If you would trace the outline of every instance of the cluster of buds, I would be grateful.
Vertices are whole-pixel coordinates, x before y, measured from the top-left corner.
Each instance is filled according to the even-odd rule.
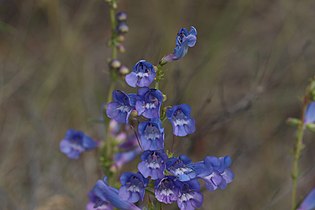
[[[129,28],[126,21],[127,21],[127,14],[124,12],[118,12],[116,15],[116,20],[117,24],[116,24],[117,42],[116,47],[119,52],[123,53],[125,52],[125,48],[123,44],[121,43],[125,40],[125,36],[124,36],[129,30]]]
[[[129,71],[128,67],[127,67],[124,65],[122,65],[121,61],[117,59],[111,59],[108,64],[111,71],[118,73],[118,75],[123,76],[127,75],[130,71]]]

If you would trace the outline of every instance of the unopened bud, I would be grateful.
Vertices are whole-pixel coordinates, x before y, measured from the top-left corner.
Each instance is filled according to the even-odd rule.
[[[129,29],[128,25],[124,22],[120,22],[117,27],[117,30],[118,34],[126,34],[129,30]]]
[[[109,63],[109,67],[112,69],[119,69],[121,66],[121,62],[117,59],[112,59]]]
[[[126,66],[122,65],[119,69],[119,73],[122,75],[125,75],[129,73],[130,72],[128,68]]]
[[[118,12],[116,15],[116,20],[120,22],[126,21],[127,19],[127,14],[124,12]]]
[[[123,35],[118,35],[117,37],[117,41],[122,42],[124,42],[125,38]]]
[[[116,46],[119,52],[124,53],[126,51],[125,47],[121,44],[119,44]]]

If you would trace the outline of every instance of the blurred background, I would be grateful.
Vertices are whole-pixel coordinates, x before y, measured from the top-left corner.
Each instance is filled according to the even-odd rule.
[[[195,160],[203,159],[207,155],[231,155],[234,161],[232,168],[236,176],[234,182],[224,191],[206,192],[203,209],[226,210],[290,209],[291,183],[290,175],[295,128],[286,125],[286,118],[300,116],[301,98],[310,78],[314,76],[315,62],[315,26],[315,0],[298,1],[292,0],[210,0],[206,1],[164,0],[155,1],[141,0],[119,0],[118,8],[128,13],[129,32],[126,36],[125,46],[128,51],[119,57],[123,64],[130,68],[141,58],[157,64],[160,58],[174,50],[176,32],[182,27],[195,26],[198,31],[198,42],[182,60],[166,65],[166,78],[160,87],[168,97],[167,105],[182,103],[190,104],[197,123],[197,132],[185,140],[177,139],[176,153],[188,154]],[[90,122],[101,115],[100,108],[106,98],[110,80],[107,63],[111,51],[107,44],[110,37],[108,6],[103,0],[0,0],[0,210],[31,209],[42,210],[55,209],[85,209],[87,193],[101,175],[96,152],[87,152],[77,161],[70,160],[59,151],[59,143],[68,128],[82,130],[97,140],[104,139],[104,126]],[[315,186],[314,151],[315,135],[307,132],[304,142],[306,146],[301,159],[301,176],[299,180],[298,196],[301,200],[309,190]],[[165,123],[166,128],[170,131],[170,125]],[[166,141],[172,141],[169,134]]]

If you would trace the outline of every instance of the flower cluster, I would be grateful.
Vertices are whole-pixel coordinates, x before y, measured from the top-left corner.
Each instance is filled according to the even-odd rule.
[[[173,135],[181,137],[186,136],[195,132],[195,121],[191,115],[191,109],[189,105],[185,104],[175,105],[171,107],[163,108],[164,95],[159,89],[151,88],[150,85],[154,82],[157,72],[155,67],[150,62],[143,60],[139,60],[134,66],[132,71],[125,78],[128,85],[135,88],[138,88],[137,93],[126,93],[120,90],[113,91],[112,96],[112,101],[107,104],[106,113],[109,118],[121,124],[134,124],[134,121],[139,122],[136,131],[140,146],[143,150],[137,172],[126,172],[121,175],[120,180],[121,186],[119,190],[108,186],[106,179],[98,181],[93,189],[90,193],[90,206],[92,205],[94,209],[110,209],[114,207],[121,209],[139,209],[133,204],[144,200],[146,189],[154,193],[155,197],[158,201],[169,205],[175,201],[180,209],[193,209],[201,207],[203,200],[199,180],[203,180],[206,184],[206,188],[210,191],[220,189],[224,189],[233,180],[234,176],[230,168],[231,160],[230,156],[220,157],[207,156],[204,160],[196,162],[192,162],[190,158],[184,155],[178,156],[167,154],[164,144],[165,136],[163,122],[166,117],[171,124],[173,129]],[[197,30],[192,26],[189,32],[185,29],[181,29],[178,34],[176,40],[176,47],[173,54],[163,58],[166,62],[179,59],[187,53],[188,47],[195,46]]]

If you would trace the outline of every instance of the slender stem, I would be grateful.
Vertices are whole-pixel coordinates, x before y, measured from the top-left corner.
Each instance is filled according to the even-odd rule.
[[[299,161],[303,147],[303,140],[305,127],[304,120],[305,111],[307,106],[309,102],[309,100],[307,96],[305,96],[302,110],[301,117],[301,122],[302,122],[298,127],[296,138],[296,141],[294,149],[294,156],[292,168],[292,204],[291,209],[294,210],[296,209],[297,205],[296,197],[297,191],[297,185],[299,173]]]
[[[116,38],[117,38],[116,29],[116,16],[115,18],[116,10],[116,4],[117,4],[116,0],[110,0],[112,1],[107,1],[109,6],[109,14],[111,26],[111,31],[110,46],[112,50],[111,51],[111,60],[117,58]],[[104,115],[106,142],[103,148],[106,153],[105,154],[105,160],[112,160],[113,156],[113,148],[112,148],[114,144],[113,139],[110,135],[109,128],[109,122],[108,118]],[[109,81],[109,86],[107,96],[107,103],[111,102],[112,100],[112,93],[115,88],[116,82],[116,77],[115,72],[110,72],[111,79]],[[109,174],[109,170],[108,172],[110,166],[108,166],[104,169],[107,170],[103,172],[106,174]],[[108,177],[109,179],[112,177]]]
[[[111,54],[112,59],[116,59],[117,57],[117,50],[115,42],[116,40],[117,35],[116,32],[116,25],[117,25],[115,16],[116,12],[115,6],[116,4],[116,0],[112,0],[112,2],[110,4],[110,12],[109,10],[110,16],[111,27],[112,33],[111,40],[112,56]]]

